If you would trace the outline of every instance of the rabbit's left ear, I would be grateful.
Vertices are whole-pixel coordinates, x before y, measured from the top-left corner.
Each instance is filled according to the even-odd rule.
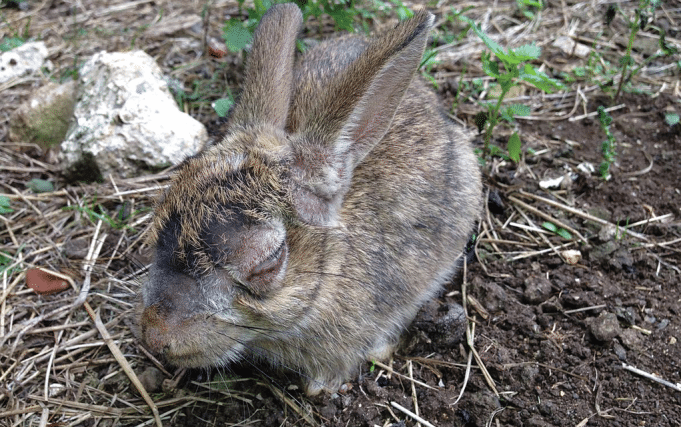
[[[417,13],[412,19],[399,23],[396,28],[372,42],[356,60],[338,74],[320,94],[320,100],[315,106],[307,121],[292,139],[294,160],[292,169],[293,193],[293,202],[299,217],[305,222],[315,225],[334,225],[344,196],[349,187],[354,169],[385,135],[421,61],[429,31],[433,24],[434,16],[426,11]]]
[[[254,34],[252,48],[247,59],[244,89],[230,118],[230,122],[243,125],[263,123],[271,124],[280,129],[284,129],[291,99],[293,67],[296,39],[302,23],[302,15],[300,9],[293,3],[273,5],[263,16]]]

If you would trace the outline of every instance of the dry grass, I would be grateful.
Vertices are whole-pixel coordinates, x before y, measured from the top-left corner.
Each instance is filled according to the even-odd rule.
[[[124,363],[114,357],[117,348],[133,369],[148,359],[131,334],[127,322],[148,254],[143,238],[157,190],[167,182],[168,173],[121,181],[112,177],[102,184],[61,186],[54,193],[32,194],[24,184],[34,177],[60,182],[58,166],[36,146],[6,142],[9,115],[30,93],[50,79],[60,80],[96,51],[141,48],[153,55],[165,72],[183,81],[188,91],[211,76],[227,73],[225,64],[241,61],[231,54],[221,63],[202,55],[204,1],[176,2],[159,0],[87,2],[30,2],[30,11],[1,10],[0,36],[11,36],[27,27],[31,36],[46,41],[53,66],[51,74],[30,76],[3,85],[0,97],[0,193],[10,199],[14,212],[0,216],[0,250],[3,254],[0,323],[0,425],[78,425],[92,419],[88,425],[149,425],[155,421],[149,406],[126,377]],[[535,42],[544,49],[544,67],[567,72],[584,63],[585,59],[563,55],[550,43],[562,34],[589,47],[603,30],[601,1],[578,2],[562,0],[541,12],[541,19],[530,21],[517,19],[515,1],[486,2],[473,0],[456,6],[473,8],[466,13],[505,47]],[[553,246],[531,221],[538,216],[528,212],[528,204],[545,211],[548,202],[519,193],[515,205],[518,228],[495,222],[488,213],[482,225],[481,240],[497,248],[498,255],[511,259],[564,250]],[[569,91],[547,96],[526,88],[516,99],[533,106],[533,120],[563,120],[593,111],[589,98],[599,87],[574,85]],[[442,63],[434,76],[440,83],[459,75],[467,61],[466,80],[484,76],[477,60],[484,45],[471,33],[466,39],[439,48]],[[161,419],[167,420],[184,406],[201,404],[222,405],[223,390],[205,384],[189,395],[154,402]],[[63,273],[73,279],[72,289],[54,295],[39,295],[25,286],[25,271],[35,266]],[[681,97],[678,75],[673,75],[673,67],[653,64],[642,69],[636,80],[637,86],[654,94],[664,92]],[[224,96],[226,85],[220,79],[201,88],[207,93],[205,102],[188,103],[185,110],[206,123],[214,120],[208,101]],[[608,35],[600,37],[601,53],[614,63],[625,45],[629,30],[617,20]],[[218,38],[222,21],[237,9],[236,1],[212,1],[208,37]],[[681,9],[670,4],[661,8],[672,27],[681,25]],[[123,226],[95,212],[112,217],[122,208],[130,213]],[[464,114],[479,110],[473,99],[466,99],[459,110]],[[83,305],[86,300],[103,324],[98,329]],[[298,405],[282,393],[275,393],[285,405]],[[227,394],[247,405],[252,396]],[[299,417],[312,422],[309,413],[296,408]],[[258,414],[245,413],[244,418],[256,423]],[[681,42],[669,37],[667,41],[681,49]],[[621,6],[630,10],[635,2],[624,2]],[[642,31],[640,37],[647,40],[653,36]],[[569,209],[567,203],[550,209]],[[653,241],[649,236],[639,235],[640,240]]]

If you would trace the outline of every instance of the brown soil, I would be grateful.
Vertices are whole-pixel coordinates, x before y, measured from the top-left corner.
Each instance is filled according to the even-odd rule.
[[[524,155],[519,165],[495,159],[485,166],[489,204],[480,227],[476,255],[440,296],[420,312],[391,364],[394,374],[380,365],[365,364],[360,375],[335,394],[307,398],[297,389],[297,376],[250,362],[220,370],[156,374],[167,382],[153,396],[166,426],[233,425],[416,426],[416,421],[391,405],[395,403],[415,411],[434,426],[681,426],[681,305],[681,222],[681,125],[670,127],[664,121],[664,111],[679,111],[677,70],[676,96],[670,86],[656,96],[625,94],[617,102],[595,90],[583,104],[576,92],[569,92],[581,108],[569,115],[540,115],[544,108],[533,111],[539,120],[518,120]],[[95,225],[79,217],[79,228],[53,234],[66,223],[36,215],[30,202],[9,191],[16,186],[25,195],[23,182],[36,177],[56,180],[61,192],[48,201],[34,201],[44,212],[97,197],[112,211],[121,205],[111,184],[65,185],[46,152],[2,143],[2,182],[19,214],[0,226],[0,250],[18,260],[19,253],[28,254],[3,282],[0,370],[0,426],[36,425],[46,410],[49,425],[106,426],[152,424],[151,414],[81,307],[67,317],[50,317],[17,334],[30,319],[76,299],[76,291],[39,297],[21,285],[7,289],[30,266],[41,265],[72,273],[80,287],[84,276],[80,271]],[[201,41],[200,23],[193,21],[204,3],[188,8],[165,2],[147,2],[112,13],[112,1],[87,8],[92,20],[78,20],[86,11],[57,2],[29,5],[36,10],[31,31],[49,44],[55,80],[96,50],[125,50],[133,45],[153,55],[165,70],[201,97],[189,111],[219,136],[220,123],[207,103],[226,94],[224,81],[238,88],[240,57],[229,55],[220,61],[173,48],[182,41]],[[93,274],[90,304],[101,309],[101,316],[137,375],[154,366],[123,322],[140,282],[130,275],[149,252],[140,239],[144,224],[135,231],[107,229],[106,242]],[[619,104],[624,106],[611,112],[618,153],[610,181],[582,171],[576,166],[589,161],[597,169],[602,157],[600,144],[605,136],[594,117],[576,118],[583,111]],[[464,303],[463,294],[479,361],[473,358],[468,375],[466,365],[472,349],[451,332],[454,305]],[[525,229],[546,221],[518,202],[527,204],[580,232],[586,242]],[[0,99],[3,105],[17,105],[42,83],[38,78],[7,89]],[[457,75],[445,71],[445,65],[437,77],[444,106],[456,97]],[[211,32],[218,38],[220,23],[237,5],[221,1],[211,12]],[[609,236],[605,226],[532,196],[540,196],[617,225]],[[4,35],[26,23],[25,11],[6,11],[9,24],[3,27]],[[538,182],[568,174],[574,177],[559,190],[543,190]],[[471,124],[478,105],[466,101],[457,112],[458,119]],[[49,382],[65,386],[56,397],[44,399],[48,360],[51,367]],[[141,188],[165,182],[167,175],[157,175],[152,183],[124,180],[118,187]],[[623,368],[630,365],[678,386],[676,390]],[[151,24],[162,12],[179,26],[171,32]],[[582,259],[569,265],[556,253],[566,249],[579,250]],[[70,324],[76,324],[73,342],[51,329]],[[15,108],[3,108],[0,140],[6,141],[8,116]],[[150,207],[153,194],[136,199],[139,206]],[[516,2],[499,2],[499,14],[508,12]],[[477,18],[488,6],[481,3],[469,15]],[[497,135],[500,146],[508,137],[502,128]],[[480,365],[486,367],[490,380],[486,380]],[[681,17],[675,8],[676,28]],[[40,250],[53,245],[61,250]]]

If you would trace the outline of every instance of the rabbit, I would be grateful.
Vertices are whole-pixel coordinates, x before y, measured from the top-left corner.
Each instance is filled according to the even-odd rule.
[[[303,18],[296,4],[276,4],[260,20],[247,61],[243,90],[228,120],[228,131],[222,140],[183,162],[156,205],[148,239],[155,251],[147,281],[142,285],[138,325],[144,345],[173,365],[183,367],[225,366],[245,358],[298,372],[307,395],[335,391],[354,374],[363,361],[388,359],[401,335],[423,303],[432,298],[451,277],[481,208],[481,177],[468,135],[441,114],[436,97],[416,75],[434,19],[433,15],[423,10],[373,41],[352,35],[322,42],[296,58],[296,40]]]

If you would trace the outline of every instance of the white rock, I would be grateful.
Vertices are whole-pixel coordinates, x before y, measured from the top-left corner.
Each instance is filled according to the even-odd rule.
[[[595,173],[596,169],[594,165],[591,163],[587,162],[583,162],[578,165],[577,168],[579,171],[586,175],[590,175],[594,173]]]
[[[569,37],[565,36],[560,36],[554,41],[553,46],[560,48],[563,52],[569,55],[574,55],[578,57],[583,58],[587,57],[590,53],[591,49],[587,46],[576,42]]]
[[[208,139],[205,127],[199,122],[179,110],[163,78],[160,68],[150,56],[141,51],[120,53],[98,52],[86,62],[80,71],[79,99],[74,111],[75,121],[61,147],[61,159],[67,169],[91,154],[104,178],[109,174],[122,177],[136,176],[147,170],[175,164],[200,150]]]
[[[574,265],[578,263],[582,258],[582,253],[578,250],[565,250],[561,252],[561,253],[568,264]]]
[[[32,73],[40,69],[43,65],[48,54],[48,51],[43,41],[38,42],[30,42],[22,45],[0,55],[0,84],[16,78]]]

